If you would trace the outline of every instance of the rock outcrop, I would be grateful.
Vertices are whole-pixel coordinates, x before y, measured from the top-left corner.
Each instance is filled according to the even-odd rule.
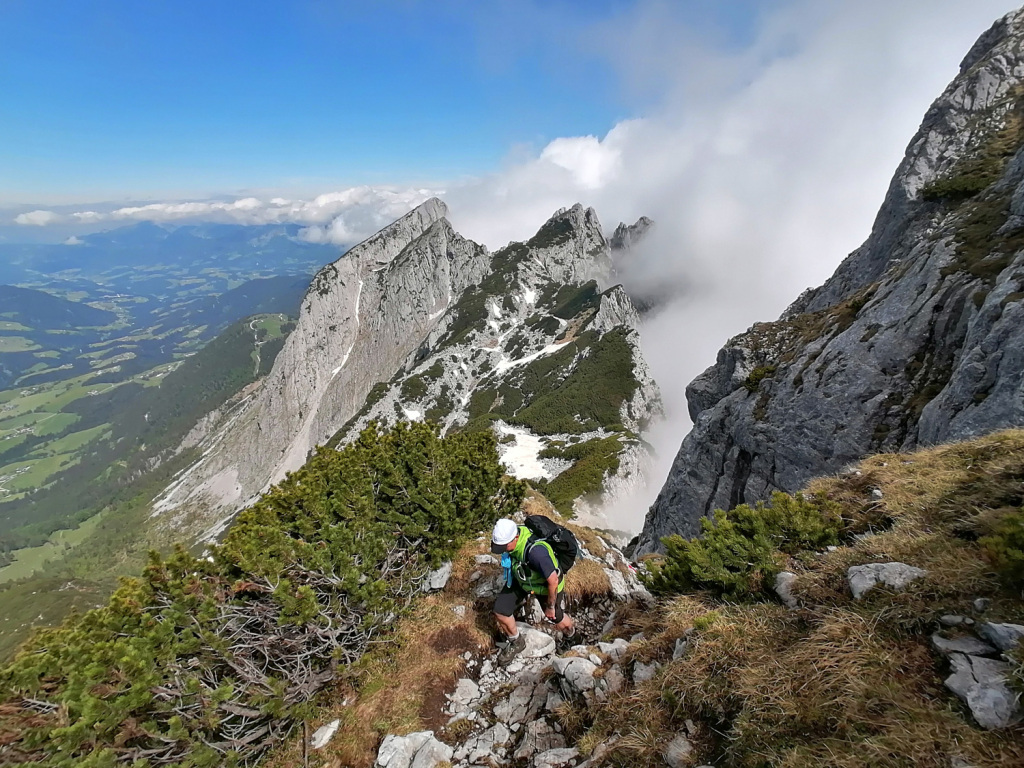
[[[833,473],[865,455],[963,439],[1024,422],[1024,164],[1024,11],[1015,11],[996,23],[968,53],[956,78],[930,108],[892,182],[868,240],[845,260],[823,287],[806,292],[774,323],[760,323],[728,342],[714,364],[686,388],[693,429],[684,440],[663,489],[651,509],[635,553],[658,551],[662,535],[698,535],[700,518],[717,509],[768,498],[774,490],[797,491],[812,477]]]
[[[194,436],[203,457],[177,477],[153,507],[158,524],[176,528],[177,535],[217,536],[237,511],[302,464],[317,445],[346,443],[371,421],[430,420],[444,429],[495,429],[502,438],[502,457],[518,477],[551,481],[597,452],[604,470],[594,488],[567,482],[559,504],[568,513],[576,496],[593,505],[603,493],[617,494],[642,481],[649,457],[639,435],[660,411],[659,393],[640,352],[637,311],[621,288],[610,285],[613,269],[611,250],[593,210],[577,205],[557,212],[527,243],[514,243],[494,253],[458,235],[447,221],[445,204],[432,198],[317,273],[302,303],[300,316],[270,375],[233,409],[204,421],[204,431]]]

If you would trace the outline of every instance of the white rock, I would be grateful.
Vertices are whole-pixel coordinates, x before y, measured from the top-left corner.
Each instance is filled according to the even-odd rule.
[[[587,658],[596,666],[601,666],[602,660],[600,656],[596,654],[592,653]]]
[[[774,590],[786,607],[793,609],[797,608],[799,604],[797,599],[791,590],[791,586],[797,578],[796,574],[787,571],[783,571],[777,574],[774,584]]]
[[[427,592],[438,591],[443,589],[449,581],[452,570],[452,561],[446,561],[437,569],[428,573],[423,582],[422,587],[422,591]]]
[[[454,751],[452,747],[440,741],[435,738],[431,737],[415,754],[409,768],[434,768],[440,764],[446,762],[450,763],[452,759]]]
[[[662,757],[667,765],[671,768],[682,768],[687,765],[689,761],[689,757],[693,751],[692,743],[682,734],[677,734],[666,746],[662,753]]]
[[[464,618],[466,614],[466,606],[461,604],[450,607],[458,618]]]
[[[333,737],[340,725],[340,720],[336,719],[325,725],[317,729],[312,735],[310,739],[310,746],[315,750],[322,749]]]
[[[567,765],[578,757],[579,753],[576,748],[559,748],[546,751],[535,755],[533,764],[534,768],[561,768]]]
[[[685,654],[688,646],[688,641],[684,638],[678,638],[675,643],[672,656],[673,660],[677,660]]]
[[[850,567],[847,572],[847,579],[852,593],[855,599],[861,599],[863,595],[880,583],[893,589],[900,590],[914,580],[926,575],[927,571],[899,562],[874,563]]]
[[[639,661],[634,663],[633,674],[634,683],[639,684],[650,680],[654,677],[660,666],[656,661],[649,664],[645,664]]]
[[[504,701],[495,706],[494,713],[497,720],[506,724],[532,721],[539,713],[545,702],[548,693],[546,685],[541,681],[539,672],[524,673],[520,678],[521,682]]]
[[[553,749],[564,748],[566,744],[564,737],[556,731],[552,725],[545,718],[528,723],[519,744],[512,758],[517,761],[524,761],[529,760],[537,754]]]
[[[621,572],[615,569],[605,568],[604,572],[608,578],[611,592],[613,597],[618,600],[623,601],[628,600],[631,593]]]
[[[545,633],[535,629],[524,623],[517,622],[517,627],[526,640],[526,646],[516,658],[526,660],[544,658],[554,653],[556,644],[553,637]]]
[[[450,698],[450,712],[455,713],[462,711],[466,708],[474,701],[480,698],[481,693],[479,687],[476,682],[468,678],[458,679],[456,687]]]
[[[609,656],[613,662],[621,659],[623,655],[628,649],[629,644],[625,639],[619,638],[611,643],[603,642],[598,643],[599,650]]]
[[[499,748],[507,744],[511,738],[511,733],[505,725],[499,722],[467,741],[463,748],[456,756],[465,751],[464,759],[471,763],[480,763],[485,761]]]
[[[498,565],[498,560],[489,554],[479,554],[474,557],[474,563],[481,565]]]
[[[414,732],[404,736],[391,735],[385,736],[380,746],[375,764],[376,768],[410,768],[413,759],[418,750],[434,737],[432,731]]]
[[[605,674],[603,679],[605,686],[605,690],[610,693],[614,693],[623,690],[625,683],[625,677],[622,673],[618,665],[612,665]]]
[[[596,684],[594,677],[597,667],[587,659],[578,657],[560,657],[553,660],[553,666],[557,674],[562,678],[561,685],[564,693],[569,696],[581,695],[585,697],[593,690]]]

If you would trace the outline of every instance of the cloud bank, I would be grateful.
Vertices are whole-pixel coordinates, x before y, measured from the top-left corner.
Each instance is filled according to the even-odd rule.
[[[465,235],[493,247],[530,236],[555,209],[578,202],[594,206],[608,229],[647,214],[658,223],[623,279],[634,289],[674,286],[676,300],[647,320],[643,333],[646,354],[663,391],[670,419],[654,437],[660,463],[650,488],[611,513],[616,526],[638,529],[688,426],[684,386],[710,363],[724,341],[756,321],[772,319],[806,287],[820,284],[867,235],[890,178],[928,105],[957,73],[958,64],[980,33],[1015,4],[1006,0],[863,0],[857,3],[828,0],[795,0],[767,6],[750,43],[727,51],[707,44],[678,13],[681,3],[645,2],[607,24],[582,30],[574,43],[603,53],[615,67],[628,94],[658,88],[656,106],[611,128],[604,136],[563,137],[492,175],[438,185],[438,189],[357,187],[307,200],[245,198],[228,202],[170,203],[65,214],[37,210],[18,215],[18,224],[44,226],[67,221],[181,221],[196,217],[259,224],[292,220],[307,225],[306,238],[350,245],[435,193],[448,201],[455,226]]]

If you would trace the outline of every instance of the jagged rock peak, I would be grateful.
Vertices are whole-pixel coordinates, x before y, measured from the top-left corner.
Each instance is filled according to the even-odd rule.
[[[655,223],[648,216],[641,216],[634,224],[628,225],[623,222],[618,225],[609,240],[609,245],[613,251],[628,250],[646,236]]]
[[[833,473],[869,454],[911,450],[919,446],[961,440],[1024,423],[1024,9],[1003,17],[971,50],[960,73],[927,112],[894,177],[868,240],[845,260],[821,288],[804,293],[776,322],[759,323],[725,344],[715,363],[686,388],[693,428],[683,442],[662,491],[650,511],[635,552],[639,555],[660,548],[660,538],[666,534],[698,535],[701,516],[768,497],[775,490],[796,492],[814,477]]]

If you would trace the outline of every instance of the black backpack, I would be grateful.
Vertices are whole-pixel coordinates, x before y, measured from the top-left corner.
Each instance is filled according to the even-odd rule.
[[[579,545],[573,533],[568,529],[556,523],[543,515],[532,515],[526,517],[524,523],[534,536],[547,542],[551,547],[557,557],[560,574],[563,578],[574,564],[579,554]]]

